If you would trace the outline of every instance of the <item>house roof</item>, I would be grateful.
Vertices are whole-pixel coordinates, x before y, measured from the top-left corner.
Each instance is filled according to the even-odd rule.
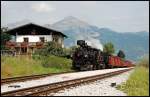
[[[61,32],[47,27],[39,25],[33,23],[29,23],[27,24],[26,24],[12,28],[7,31],[6,32],[6,33],[11,34],[11,32],[16,31],[18,29],[19,29],[29,26],[34,26],[42,28],[48,30],[53,31],[55,33],[60,34],[64,37],[68,37],[66,35]]]

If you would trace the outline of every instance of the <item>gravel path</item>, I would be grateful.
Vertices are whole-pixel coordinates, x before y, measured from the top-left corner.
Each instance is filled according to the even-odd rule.
[[[71,73],[56,75],[42,78],[34,80],[27,81],[21,82],[12,83],[3,85],[1,85],[1,93],[4,92],[16,90],[26,88],[37,86],[42,85],[53,83],[59,82],[63,81],[76,79],[90,76],[102,74],[116,71],[121,70],[128,69],[126,68],[117,68],[113,69],[109,69],[101,70],[89,71],[81,72]],[[14,86],[16,85],[20,87],[14,88],[16,87],[11,87],[9,86]]]
[[[132,70],[127,72],[126,72],[116,76],[110,78],[102,79],[104,80],[99,80],[95,82],[90,83],[90,84],[81,85],[76,87],[71,87],[73,88],[63,90],[58,92],[59,93],[54,94],[54,96],[126,96],[126,94],[121,91],[116,89],[115,86],[113,87],[112,88],[111,83],[116,83],[116,85],[122,84],[121,83],[126,81],[131,73],[134,71]]]

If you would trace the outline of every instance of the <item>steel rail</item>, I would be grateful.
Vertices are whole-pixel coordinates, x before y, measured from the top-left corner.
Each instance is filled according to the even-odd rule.
[[[9,78],[1,79],[1,84],[4,85],[2,84],[7,84],[16,82],[20,82],[25,81],[37,79],[49,76],[57,75],[62,74],[69,73],[73,73],[73,71],[71,71],[69,72],[54,73],[50,73],[48,74],[34,75],[27,76],[15,77]]]
[[[133,68],[128,68],[130,69],[121,70],[112,72],[99,75],[98,75],[87,77],[76,79],[66,81],[54,83],[43,85],[33,87],[21,89],[13,91],[12,91],[1,93],[1,96],[36,96],[49,95],[53,95],[53,93],[60,91],[58,90],[63,90],[63,89],[71,87],[80,85],[80,84],[92,82],[97,80],[109,77],[120,74],[121,73],[131,70]]]

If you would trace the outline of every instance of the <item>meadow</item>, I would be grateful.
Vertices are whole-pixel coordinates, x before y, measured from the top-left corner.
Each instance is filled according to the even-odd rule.
[[[3,78],[14,77],[30,75],[41,74],[53,73],[62,72],[72,71],[71,69],[71,65],[72,61],[69,59],[65,58],[52,55],[50,55],[46,57],[42,57],[42,55],[39,59],[39,57],[23,56],[11,57],[13,56],[1,56],[1,79]]]
[[[136,66],[133,73],[131,74],[128,80],[124,83],[118,86],[117,85],[117,89],[118,89],[126,93],[127,93],[128,96],[149,96],[149,68],[147,68],[143,66]]]

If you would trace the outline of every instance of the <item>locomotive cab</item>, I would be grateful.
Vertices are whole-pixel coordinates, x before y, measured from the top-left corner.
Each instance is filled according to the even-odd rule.
[[[77,40],[77,45],[82,46],[84,46],[86,44],[84,40]]]

